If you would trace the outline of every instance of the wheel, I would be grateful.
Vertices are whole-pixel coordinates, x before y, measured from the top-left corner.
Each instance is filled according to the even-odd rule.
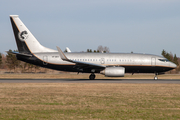
[[[90,75],[89,78],[90,80],[94,80],[95,79],[95,75]]]
[[[156,76],[155,75],[154,80],[158,80],[158,77]]]
[[[90,80],[94,80],[95,79],[95,75],[93,74],[92,73],[89,77]]]

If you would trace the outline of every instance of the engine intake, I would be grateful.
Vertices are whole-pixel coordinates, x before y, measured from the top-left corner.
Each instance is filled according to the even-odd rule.
[[[124,77],[125,72],[125,68],[123,67],[106,67],[105,70],[104,70],[100,73],[104,74],[106,77]]]

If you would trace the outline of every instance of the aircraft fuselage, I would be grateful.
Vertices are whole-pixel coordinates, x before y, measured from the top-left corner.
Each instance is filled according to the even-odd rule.
[[[161,61],[165,59],[164,58],[160,56],[147,54],[124,53],[65,53],[65,54],[68,58],[72,60],[102,65],[109,67],[112,66],[118,67],[120,66],[125,68],[125,73],[160,73],[168,71],[175,68],[175,64],[169,61]],[[34,53],[32,57],[25,57],[17,54],[17,58],[20,60],[44,67],[58,70],[74,72],[78,72],[91,73],[92,69],[86,68],[77,67],[75,63],[72,63],[67,61],[63,61],[60,57],[58,53],[59,52],[54,52],[50,53]],[[101,70],[97,70],[93,73],[100,73]]]

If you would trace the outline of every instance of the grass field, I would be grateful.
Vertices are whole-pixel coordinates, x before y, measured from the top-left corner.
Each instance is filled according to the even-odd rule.
[[[8,119],[15,120],[13,119],[23,120],[30,119],[39,120],[50,119],[54,120],[65,119],[130,119],[171,119],[180,119],[180,84],[118,84],[96,83],[31,83],[0,83],[0,119]]]

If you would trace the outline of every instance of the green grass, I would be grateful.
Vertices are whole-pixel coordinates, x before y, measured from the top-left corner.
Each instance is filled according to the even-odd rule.
[[[63,119],[126,119],[174,119],[180,119],[180,85],[176,84],[123,84],[85,83],[77,83],[73,84],[63,83],[23,83],[0,83],[0,119],[19,120],[35,119],[33,120],[49,119],[56,120]]]

